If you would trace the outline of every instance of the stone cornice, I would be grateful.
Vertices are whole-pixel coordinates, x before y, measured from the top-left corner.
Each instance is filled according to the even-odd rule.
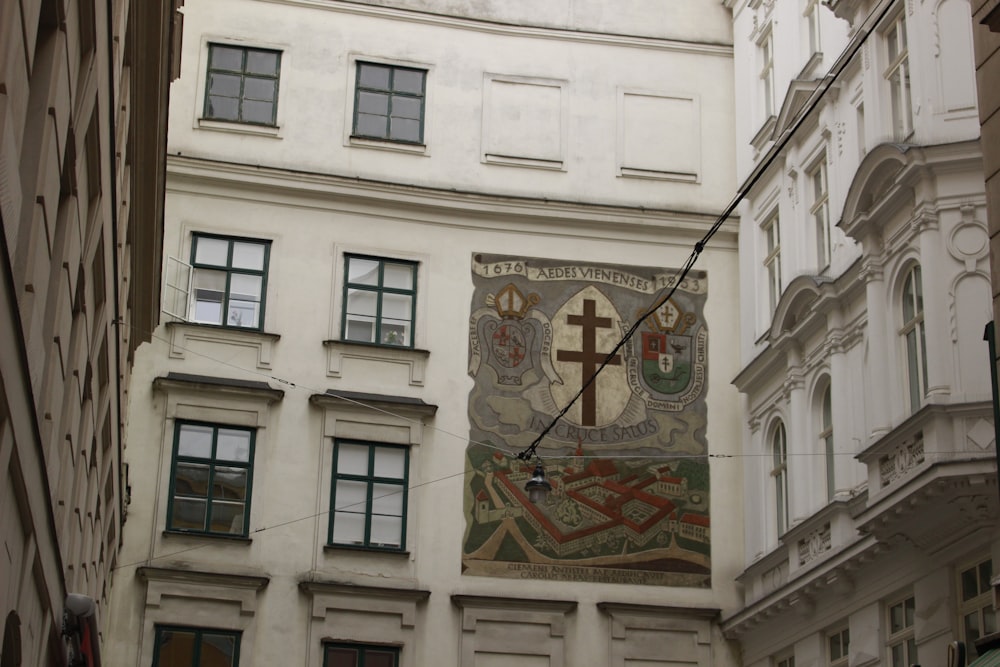
[[[270,578],[264,574],[258,575],[214,572],[162,567],[143,566],[136,569],[136,576],[145,581],[159,581],[175,583],[195,584],[201,586],[223,586],[231,588],[241,588],[259,591],[268,585]]]
[[[699,42],[662,38],[582,31],[565,28],[538,26],[527,26],[426,12],[357,2],[322,0],[258,0],[275,4],[299,6],[334,12],[389,20],[399,23],[410,23],[453,28],[514,37],[564,41],[622,47],[650,49],[671,52],[724,57],[731,58],[733,54],[733,45],[707,42]]]
[[[153,384],[154,389],[165,391],[177,390],[207,393],[215,395],[224,394],[254,399],[263,399],[270,403],[282,400],[285,391],[272,388],[263,382],[171,372],[166,376],[161,376],[154,379]]]
[[[622,239],[645,243],[654,236],[662,244],[667,231],[683,247],[701,238],[717,219],[718,211],[695,212],[666,210],[449,190],[356,178],[341,175],[303,172],[169,154],[167,191],[222,198],[346,212],[432,224],[445,224],[470,228],[506,228],[531,234],[543,233],[538,226],[545,224],[560,227],[560,233],[606,238],[609,225],[613,225]],[[735,251],[739,220],[732,215],[713,239],[712,248]]]

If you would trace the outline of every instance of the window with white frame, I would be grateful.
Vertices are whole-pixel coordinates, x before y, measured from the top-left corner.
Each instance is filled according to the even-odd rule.
[[[276,119],[279,74],[281,53],[273,50],[215,44],[210,44],[209,49],[204,108],[204,117],[208,119],[274,126]]]
[[[926,389],[927,363],[921,269],[919,265],[913,265],[907,273],[902,291],[902,327],[899,333],[905,341],[907,381],[910,411],[914,412],[920,408]]]
[[[846,667],[849,663],[849,649],[850,641],[848,628],[844,627],[829,634],[827,638],[828,654],[828,667]]]
[[[335,440],[334,444],[329,543],[333,545],[401,551],[405,546],[405,530],[409,450],[406,446],[345,440]]]
[[[425,117],[425,96],[427,71],[422,69],[358,61],[357,66],[353,135],[362,138],[417,144],[422,143]]]
[[[191,294],[188,317],[189,321],[222,326],[255,329],[262,329],[264,303],[270,242],[251,239],[201,234],[195,234],[192,241],[191,262]]]
[[[827,500],[832,500],[835,494],[835,466],[832,411],[831,388],[828,383],[822,393],[819,412],[820,422],[819,440],[822,445],[825,459]]]
[[[768,313],[773,314],[781,295],[781,260],[780,256],[781,250],[779,217],[776,209],[765,220],[762,226],[765,238],[765,256],[763,262],[767,281],[768,305]]]
[[[911,596],[887,606],[887,629],[886,646],[890,667],[907,667],[918,662],[916,644],[914,634],[915,599]]]
[[[812,218],[816,243],[817,261],[818,270],[822,271],[829,266],[831,251],[830,243],[829,200],[827,178],[826,156],[824,152],[808,171],[808,180],[810,192],[810,214]]]
[[[795,667],[795,660],[794,655],[787,654],[775,658],[774,663],[775,667]]]
[[[775,114],[774,105],[774,67],[773,34],[769,28],[758,44],[758,50],[760,90],[762,102],[763,118],[767,119]]]
[[[777,536],[782,534],[788,529],[789,513],[788,484],[787,451],[787,442],[786,431],[783,423],[779,421],[774,428],[771,439],[771,452],[773,465],[770,474],[774,482],[774,496]]]
[[[807,26],[809,55],[821,52],[820,12],[820,8],[821,4],[819,0],[806,0],[806,5],[804,15]]]
[[[894,138],[898,141],[906,139],[913,131],[907,33],[905,19],[905,12],[900,12],[890,23],[883,36],[886,44],[888,65],[885,70],[884,75],[889,87],[890,101]]]
[[[413,325],[415,317],[416,297],[417,263],[358,255],[345,255],[344,305],[342,331],[343,340],[409,348],[413,346]]]
[[[981,637],[997,631],[996,614],[993,605],[991,584],[992,570],[991,560],[987,559],[959,572],[960,603],[959,607],[964,641],[971,658],[976,656],[975,641]]]

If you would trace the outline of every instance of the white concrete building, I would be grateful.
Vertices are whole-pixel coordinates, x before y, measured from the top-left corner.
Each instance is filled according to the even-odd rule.
[[[590,0],[561,3],[350,2],[337,0],[186,0],[182,74],[172,87],[166,201],[164,322],[137,353],[128,430],[131,501],[116,581],[107,662],[118,665],[289,665],[326,666],[670,664],[736,665],[739,658],[718,623],[741,608],[734,580],[744,566],[741,467],[739,453],[740,425],[732,379],[738,372],[736,223],[723,227],[674,296],[612,357],[613,345],[664,290],[735,190],[730,11],[714,0],[616,5]],[[582,397],[539,446],[553,490],[545,504],[527,503],[523,489],[534,465],[514,459],[578,390]],[[605,356],[608,366],[586,392],[582,385]]]
[[[741,370],[734,380],[746,403],[743,439],[746,520],[743,609],[723,620],[727,635],[741,642],[745,666],[944,664],[948,643],[997,631],[990,586],[997,517],[995,442],[987,346],[982,340],[991,305],[984,185],[976,103],[969,4],[963,0],[908,2],[732,1],[736,83],[737,171],[750,190],[740,209]]]

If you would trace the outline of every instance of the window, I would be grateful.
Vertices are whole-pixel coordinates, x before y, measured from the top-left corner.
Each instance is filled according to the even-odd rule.
[[[235,667],[239,664],[240,632],[187,627],[156,626],[153,667]]]
[[[399,647],[383,646],[374,646],[355,644],[329,643],[325,645],[324,658],[324,667],[398,667],[400,651]]]
[[[764,117],[766,119],[774,115],[774,67],[773,44],[773,35],[769,29],[758,45],[760,65],[759,75]]]
[[[416,297],[416,263],[361,256],[347,255],[345,259],[346,269],[343,326],[343,340],[404,347],[413,347],[413,326]]]
[[[918,662],[916,645],[913,633],[915,602],[913,597],[909,597],[904,600],[888,607],[888,626],[887,647],[890,659],[890,667],[907,667]]]
[[[846,667],[849,663],[849,649],[850,641],[848,628],[844,628],[833,633],[828,636],[828,663],[829,667]]]
[[[173,461],[167,522],[168,530],[224,535],[247,536],[255,431],[250,429],[179,421],[175,429]]]
[[[337,440],[334,445],[329,541],[330,545],[342,545],[402,551],[405,544],[405,523],[407,500],[408,459],[409,449],[404,446]]]
[[[826,477],[827,499],[832,500],[835,494],[835,461],[832,419],[831,387],[827,385],[822,394],[820,414],[821,419],[819,439],[823,445],[826,465]]]
[[[262,329],[265,286],[270,243],[263,241],[212,236],[199,234],[194,236],[192,244],[192,285],[193,297],[189,317],[191,321],[202,323],[254,329]]]
[[[961,623],[964,635],[963,639],[970,654],[970,658],[976,656],[975,641],[983,636],[997,631],[996,615],[993,605],[990,581],[992,576],[992,565],[990,560],[986,560],[960,572],[959,588],[961,597],[960,605]]]
[[[827,180],[826,157],[824,153],[817,161],[808,173],[808,178],[811,198],[810,211],[813,221],[816,244],[818,270],[822,271],[830,265],[830,242],[829,208]]]
[[[767,218],[762,227],[766,241],[766,252],[764,263],[767,276],[768,290],[768,312],[773,313],[778,303],[781,293],[780,239],[780,229],[778,215],[776,211]]]
[[[906,277],[903,290],[902,314],[903,324],[901,335],[905,339],[910,410],[914,412],[920,408],[922,399],[926,392],[927,359],[926,354],[921,270],[919,265],[915,265],[909,271]]]
[[[784,657],[775,659],[775,667],[795,667],[795,660],[794,656],[789,655]]]
[[[279,51],[210,44],[204,112],[205,118],[210,119],[274,126],[276,121],[276,114],[280,55]]]
[[[778,422],[772,436],[771,445],[773,461],[773,467],[770,474],[774,478],[775,488],[775,500],[777,533],[779,536],[787,530],[789,514],[786,432],[782,422]]]
[[[423,130],[426,74],[426,70],[362,62],[358,62],[353,132],[356,137],[420,144],[423,140]]]
[[[820,4],[819,0],[807,0],[804,15],[807,24],[809,55],[821,52],[820,28]]]
[[[900,13],[891,23],[885,34],[889,63],[884,75],[889,85],[893,128],[895,139],[899,141],[906,139],[913,131],[907,35],[904,13]]]

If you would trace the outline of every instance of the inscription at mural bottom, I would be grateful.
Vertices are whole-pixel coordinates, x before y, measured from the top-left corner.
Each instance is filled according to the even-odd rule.
[[[463,574],[500,577],[682,586],[710,586],[709,473],[706,442],[707,332],[703,315],[708,286],[704,272],[692,272],[667,302],[646,320],[628,343],[609,357],[616,344],[643,313],[671,287],[675,270],[479,254],[471,262],[474,288],[469,325],[469,375],[475,380],[468,404],[471,428],[465,489],[466,530],[463,547]],[[553,489],[545,503],[530,504],[523,489],[535,466],[512,456],[529,445],[607,359],[606,366],[538,448]]]

